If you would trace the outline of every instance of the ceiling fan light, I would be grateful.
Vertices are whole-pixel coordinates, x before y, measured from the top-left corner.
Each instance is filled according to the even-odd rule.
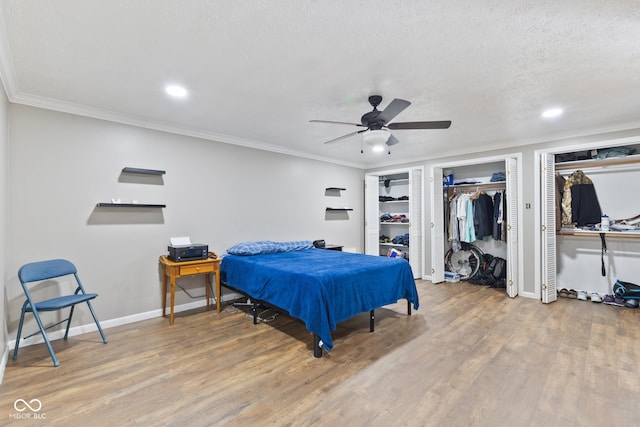
[[[388,141],[390,136],[390,132],[380,129],[382,130],[369,130],[363,133],[362,136],[363,141],[365,144],[375,146],[380,145],[384,145]]]
[[[380,144],[378,145],[376,145],[372,146],[372,151],[375,152],[383,152],[385,148],[384,149],[384,145]]]

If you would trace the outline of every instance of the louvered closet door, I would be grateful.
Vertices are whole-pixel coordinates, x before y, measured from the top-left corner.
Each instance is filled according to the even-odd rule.
[[[409,194],[410,198],[409,203],[410,210],[409,215],[410,224],[409,231],[409,244],[410,264],[415,278],[422,278],[423,259],[422,220],[422,171],[418,169],[410,170],[409,187]]]
[[[431,223],[429,224],[431,231],[431,281],[434,283],[440,283],[444,281],[445,234],[443,183],[443,172],[442,168],[433,167],[430,186],[431,194]]]
[[[519,207],[518,192],[518,178],[517,161],[514,157],[505,159],[506,175],[507,219],[507,278],[506,288],[507,294],[511,297],[518,295],[519,281],[519,262],[518,249],[519,245],[518,232],[518,211]]]
[[[556,226],[555,208],[556,204],[555,197],[555,155],[547,153],[542,153],[541,158],[542,180],[541,187],[542,197],[541,216],[542,220],[541,231],[542,234],[541,239],[542,244],[541,253],[542,282],[541,287],[541,299],[543,303],[550,303],[557,300],[556,269],[556,236],[555,232]]]
[[[371,255],[379,256],[379,191],[378,176],[367,175],[365,178],[365,253]]]

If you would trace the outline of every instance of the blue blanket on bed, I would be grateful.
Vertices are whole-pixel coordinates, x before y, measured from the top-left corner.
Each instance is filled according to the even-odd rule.
[[[304,321],[308,330],[320,336],[327,351],[331,350],[333,346],[331,335],[337,324],[357,314],[395,303],[400,299],[407,299],[418,310],[419,300],[410,264],[405,259],[374,256],[311,248],[310,249],[249,256],[227,255],[221,261],[221,278],[223,282],[257,300],[272,304],[287,311],[291,315]]]

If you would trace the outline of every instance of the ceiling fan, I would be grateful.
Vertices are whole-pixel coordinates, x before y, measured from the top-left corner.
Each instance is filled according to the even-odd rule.
[[[361,123],[356,123],[321,120],[310,120],[310,122],[340,124],[366,128],[339,137],[325,142],[325,144],[334,143],[358,134],[364,133],[363,138],[363,142],[371,145],[378,145],[385,144],[390,147],[400,142],[389,130],[439,129],[446,129],[450,127],[452,121],[434,121],[404,122],[388,123],[393,119],[410,105],[410,102],[402,99],[394,99],[384,110],[380,111],[376,108],[382,102],[382,96],[376,95],[372,95],[367,99],[374,109],[361,117]]]

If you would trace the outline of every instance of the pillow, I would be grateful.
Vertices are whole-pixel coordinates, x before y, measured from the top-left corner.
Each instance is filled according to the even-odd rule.
[[[287,252],[291,251],[309,249],[313,247],[311,241],[293,241],[285,242],[263,241],[256,241],[252,242],[244,242],[233,246],[227,250],[227,253],[233,255],[241,255],[245,256],[276,253],[281,252]]]
[[[291,251],[304,250],[313,248],[312,242],[307,240],[300,241],[295,241],[283,242],[279,243],[280,248],[282,252],[287,252]]]

